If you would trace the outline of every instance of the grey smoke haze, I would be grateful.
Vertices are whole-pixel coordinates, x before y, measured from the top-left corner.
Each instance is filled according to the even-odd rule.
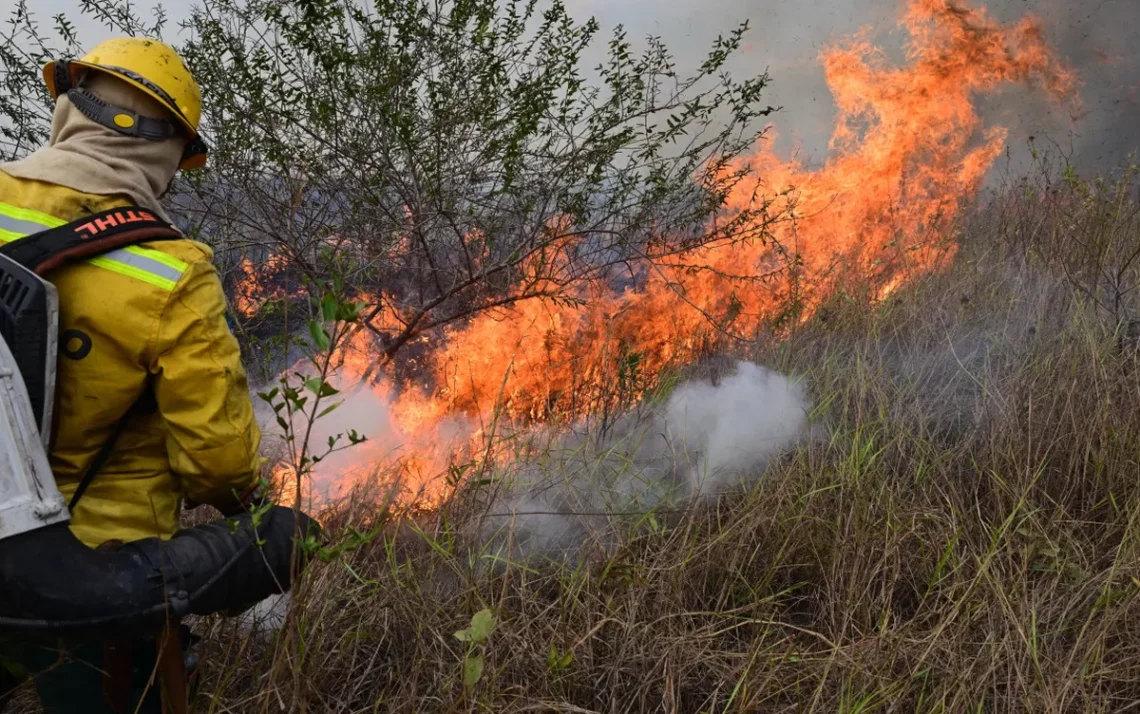
[[[694,67],[703,57],[712,38],[744,19],[752,24],[745,51],[732,68],[734,72],[769,70],[773,81],[765,100],[784,109],[771,121],[779,134],[776,147],[785,154],[798,146],[808,163],[823,163],[833,124],[834,107],[818,58],[820,50],[866,27],[872,28],[872,38],[899,61],[905,34],[898,26],[905,0],[708,0],[659,3],[638,0],[616,3],[586,0],[574,4],[595,15],[606,25],[624,23],[631,37],[659,33],[678,54],[680,67]],[[1013,88],[978,102],[988,125],[999,124],[1009,129],[1009,143],[1015,160],[1024,158],[1029,137],[1054,140],[1072,154],[1080,167],[1095,170],[1115,166],[1126,153],[1140,148],[1140,3],[1136,0],[967,0],[970,6],[985,6],[996,19],[1009,23],[1031,12],[1044,20],[1049,44],[1080,73],[1085,112],[1076,118],[1025,88]]]
[[[770,71],[773,82],[765,100],[785,109],[772,120],[779,134],[777,147],[784,154],[797,146],[806,160],[820,164],[825,156],[835,110],[817,58],[822,48],[864,27],[873,27],[876,40],[889,50],[898,50],[904,38],[896,26],[905,0],[676,0],[667,3],[656,0],[567,0],[578,18],[596,16],[606,34],[622,23],[632,39],[659,34],[678,57],[680,68],[693,68],[702,61],[713,39],[747,18],[752,26],[745,51],[732,68],[736,72]],[[1027,138],[1051,139],[1072,152],[1081,169],[1098,170],[1116,165],[1126,153],[1140,148],[1140,0],[970,0],[971,5],[985,5],[996,18],[1012,23],[1029,11],[1045,19],[1049,42],[1081,74],[1085,112],[1076,118],[1020,87],[981,101],[984,118],[1009,128],[1009,142],[1014,159],[1024,159]],[[109,35],[105,28],[91,17],[79,15],[79,0],[39,0],[31,5],[43,21],[62,11],[74,20],[88,46]],[[188,17],[192,3],[165,3],[170,37],[179,38],[178,23]]]
[[[656,508],[682,508],[694,498],[724,492],[757,477],[769,460],[807,434],[809,403],[804,385],[754,363],[738,362],[733,370],[715,383],[699,378],[678,386],[662,406],[624,414],[605,432],[557,436],[534,457],[511,464],[500,477],[508,484],[486,508],[485,533],[515,555],[572,553],[592,534],[605,538],[612,518],[638,518]]]

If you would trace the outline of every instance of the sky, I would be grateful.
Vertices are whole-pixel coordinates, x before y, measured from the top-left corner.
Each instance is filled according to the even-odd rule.
[[[621,23],[633,39],[656,34],[675,52],[680,68],[697,66],[716,37],[748,19],[751,26],[744,51],[731,68],[738,73],[769,71],[773,81],[765,100],[783,109],[771,120],[778,133],[777,148],[786,152],[795,149],[810,163],[823,161],[835,111],[817,58],[823,47],[868,26],[880,44],[897,49],[903,38],[895,23],[903,8],[903,0],[566,0],[576,18],[597,17],[606,35]],[[997,18],[1012,21],[1030,11],[1044,18],[1050,42],[1077,69],[1082,81],[1086,113],[1076,121],[1048,103],[1025,92],[1009,92],[983,102],[983,116],[1008,128],[1013,147],[1024,145],[1029,136],[1050,139],[1073,152],[1079,163],[1094,169],[1111,165],[1127,152],[1140,149],[1140,0],[983,0]],[[32,0],[34,11],[44,20],[61,11],[69,15],[87,46],[109,35],[106,29],[78,12],[79,0]],[[188,16],[191,2],[168,2],[164,6],[170,21],[168,39],[177,39],[177,23]],[[14,0],[0,0],[1,7]]]

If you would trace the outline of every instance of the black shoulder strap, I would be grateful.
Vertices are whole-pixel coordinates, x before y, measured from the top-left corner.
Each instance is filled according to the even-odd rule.
[[[97,256],[116,249],[146,241],[181,239],[183,235],[150,211],[134,206],[113,209],[84,217],[70,223],[21,238],[0,247],[0,255],[4,255],[41,276],[66,262]]]
[[[0,246],[0,253],[42,277],[52,270],[67,262],[93,257],[124,247],[142,242],[181,239],[182,234],[149,211],[135,206],[126,206],[83,217],[70,223],[21,238]],[[132,415],[153,409],[154,396],[148,387],[143,395],[117,423],[110,437],[103,445],[90,463],[69,504],[69,509],[73,510],[95,477],[106,463]]]

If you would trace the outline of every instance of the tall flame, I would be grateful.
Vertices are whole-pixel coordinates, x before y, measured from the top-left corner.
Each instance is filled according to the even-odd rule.
[[[637,289],[617,290],[601,282],[585,286],[580,306],[533,299],[447,329],[441,346],[427,357],[431,385],[397,385],[383,379],[369,387],[391,410],[388,437],[353,454],[353,465],[363,467],[387,457],[399,444],[417,482],[438,472],[446,461],[439,437],[444,424],[463,439],[472,433],[456,427],[456,419],[469,419],[476,434],[486,430],[494,415],[517,423],[547,420],[598,408],[623,378],[636,371],[642,388],[667,369],[756,334],[795,298],[799,308],[793,319],[807,319],[830,293],[855,280],[881,299],[911,280],[943,267],[955,254],[947,231],[1003,149],[1007,132],[999,127],[984,128],[973,99],[1010,82],[1041,87],[1052,100],[1076,102],[1077,78],[1049,51],[1040,22],[1030,16],[1009,27],[996,23],[985,11],[947,0],[909,0],[901,22],[910,35],[905,63],[897,67],[862,33],[822,52],[821,59],[838,111],[829,160],[818,171],[779,157],[763,146],[734,169],[748,168],[748,177],[729,198],[731,210],[756,208],[758,199],[773,202],[768,214],[783,217],[771,227],[775,242],[746,241],[718,244],[661,263]],[[374,361],[370,345],[358,339],[346,361],[342,382],[361,377]]]

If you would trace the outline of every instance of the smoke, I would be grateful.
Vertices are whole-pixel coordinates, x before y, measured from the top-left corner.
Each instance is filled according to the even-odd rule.
[[[742,56],[730,68],[737,74],[771,71],[773,81],[765,100],[785,109],[772,120],[779,134],[779,153],[798,147],[807,160],[824,158],[836,114],[817,56],[822,48],[866,27],[876,34],[876,44],[901,52],[896,29],[905,0],[800,0],[791,3],[754,0],[626,0],[619,2],[570,0],[569,6],[579,20],[595,15],[606,32],[621,23],[633,38],[650,34],[660,36],[677,56],[679,69],[698,67],[718,34],[725,34],[737,23],[748,20],[751,27]],[[1016,164],[1026,157],[1029,137],[1054,141],[1072,153],[1079,168],[1096,171],[1117,165],[1126,153],[1140,149],[1140,23],[1136,0],[967,0],[971,6],[985,6],[996,18],[1009,22],[1031,12],[1044,19],[1048,42],[1080,73],[1085,110],[1076,117],[1025,93],[1009,94],[986,103],[984,119],[995,119],[1010,129],[1009,142]],[[43,18],[67,11],[91,43],[106,38],[108,31],[90,17],[76,13],[77,0],[39,0],[37,8]],[[192,4],[171,3],[166,9],[171,28],[188,19]],[[599,64],[605,43],[599,42],[585,64],[588,69]]]
[[[485,507],[484,535],[495,542],[505,534],[529,553],[570,552],[588,533],[604,533],[613,518],[639,518],[660,509],[685,508],[696,498],[718,494],[756,480],[770,459],[803,439],[808,432],[809,401],[804,384],[756,364],[741,361],[676,386],[663,402],[631,410],[604,426],[559,433],[527,430],[529,450],[500,465],[498,483],[503,486]],[[355,485],[375,483],[377,474],[398,479],[408,475],[398,467],[402,459],[432,449],[443,454],[469,443],[476,425],[458,418],[445,419],[426,432],[410,436],[400,431],[389,396],[360,384],[350,385],[334,374],[340,406],[314,423],[309,438],[317,455],[328,441],[353,430],[368,437],[365,444],[341,450],[321,460],[309,480],[313,498],[326,502],[345,494]],[[255,408],[268,444],[284,444],[271,436],[281,431],[275,410],[259,399]],[[279,602],[249,613],[251,621],[278,618]],[[296,417],[291,429],[299,441],[308,430],[308,419]]]
[[[614,519],[642,520],[657,511],[688,507],[695,498],[717,494],[757,479],[770,459],[802,439],[808,432],[809,401],[803,384],[751,362],[737,362],[731,372],[719,379],[696,379],[676,387],[664,404],[625,414],[603,430],[552,438],[532,455],[507,467],[509,485],[487,506],[488,518],[483,521],[486,535],[500,547],[510,547],[514,554],[570,554],[591,535],[604,537]]]
[[[307,415],[296,414],[290,423],[295,445],[307,439],[310,456],[320,457],[305,481],[306,495],[317,502],[327,502],[350,495],[354,488],[374,485],[383,479],[385,487],[403,489],[414,499],[439,495],[423,491],[425,487],[439,488],[440,484],[434,477],[445,467],[447,455],[468,443],[476,425],[462,415],[450,415],[412,433],[402,430],[393,408],[394,393],[384,386],[373,386],[338,371],[329,376],[329,383],[339,392],[321,403],[317,410],[319,417],[311,420],[312,406],[306,405]],[[270,458],[279,463],[290,463],[288,444],[283,437],[277,412],[262,400],[255,398],[255,414],[262,429],[264,445]],[[357,434],[362,440],[353,445],[350,434]],[[335,404],[333,411],[322,413]]]
[[[717,384],[707,381],[696,381],[681,385],[669,399],[654,425],[658,436],[647,443],[651,456],[681,452],[692,456],[689,486],[695,493],[720,484],[733,475],[745,472],[764,463],[768,457],[796,439],[806,425],[807,401],[802,385],[753,363],[739,362],[735,372]]]
[[[1073,144],[1078,164],[1100,168],[1117,166],[1126,154],[1140,150],[1140,124],[1137,120],[1140,104],[1140,10],[1134,0],[1048,0],[1033,9],[1047,19],[1057,38],[1057,46],[1066,58],[1080,73],[1085,106],[1083,114],[1075,118]],[[1008,0],[1002,6],[1016,5]]]
[[[549,436],[545,441],[534,431],[536,451],[503,467],[513,480],[487,507],[490,516],[482,520],[483,535],[494,546],[513,549],[513,555],[573,555],[589,534],[605,534],[612,519],[644,518],[658,509],[684,507],[696,498],[715,494],[757,479],[769,460],[802,439],[808,432],[809,402],[804,384],[753,363],[738,361],[724,374],[694,379],[678,385],[663,403],[626,413],[605,429]],[[416,443],[406,443],[395,422],[390,399],[365,386],[343,384],[340,375],[333,376],[342,405],[313,425],[311,441],[318,445],[351,429],[368,433],[369,445],[361,450],[348,449],[323,460],[315,475],[315,490],[321,498],[330,498],[350,483],[353,469],[376,460],[379,453],[390,452],[393,461]],[[267,598],[237,618],[238,626],[250,634],[272,634],[280,629],[291,602],[289,594]],[[473,425],[450,418],[430,435],[440,448],[469,439]],[[264,431],[279,430],[275,411],[258,399],[257,415]],[[295,433],[303,435],[309,422],[298,417],[292,427]],[[380,468],[373,465],[365,476]]]
[[[688,0],[672,3],[631,0],[619,4],[578,0],[572,5],[582,17],[593,13],[606,29],[623,23],[632,38],[647,34],[660,35],[677,56],[679,68],[697,67],[715,38],[746,19],[751,24],[744,49],[729,68],[739,76],[769,71],[772,81],[764,100],[783,109],[771,118],[776,134],[774,150],[782,154],[797,150],[807,166],[825,160],[836,113],[818,56],[823,49],[864,30],[891,58],[902,59],[904,34],[897,30],[906,0],[804,0],[787,4],[754,0]],[[960,0],[963,5],[986,8],[994,18],[1010,24],[1031,12],[1043,21],[1046,41],[1080,77],[1083,109],[1076,114],[1020,87],[979,101],[985,126],[1001,125],[1009,129],[1008,144],[1012,170],[1022,172],[1030,156],[1028,145],[1032,136],[1039,147],[1058,145],[1082,171],[1102,171],[1120,164],[1128,153],[1140,149],[1140,23],[1136,0]]]

